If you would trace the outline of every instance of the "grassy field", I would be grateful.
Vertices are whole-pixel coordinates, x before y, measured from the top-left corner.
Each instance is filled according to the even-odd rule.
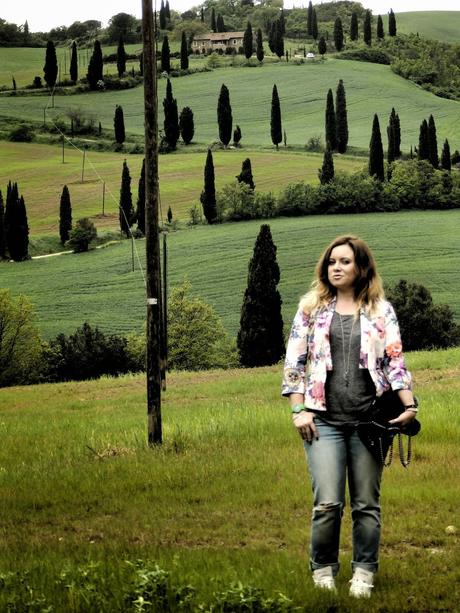
[[[416,33],[426,38],[437,39],[443,42],[454,43],[459,43],[460,15],[460,11],[434,11],[420,11],[396,13],[397,32],[406,34],[411,33]],[[387,31],[388,16],[382,16]]]
[[[70,145],[65,149],[63,165],[61,144],[56,146],[12,143],[0,141],[0,189],[6,196],[6,187],[9,180],[16,181],[26,203],[31,235],[58,234],[59,203],[63,185],[67,183],[70,193],[74,219],[85,216],[94,217],[97,228],[119,229],[118,213],[119,195],[123,160],[127,159],[132,181],[131,185],[134,205],[137,199],[137,189],[143,155],[126,155],[87,151],[85,161],[84,183],[81,182],[83,155]],[[217,189],[230,182],[240,173],[242,161],[250,156],[256,187],[260,192],[279,192],[287,183],[300,180],[317,183],[323,156],[319,154],[292,151],[283,147],[278,151],[239,149],[213,152]],[[175,219],[189,220],[188,210],[198,202],[203,186],[203,172],[206,156],[204,152],[186,153],[159,156],[160,186],[163,219],[170,205]],[[361,169],[366,163],[366,159],[350,156],[335,156],[335,168],[350,172]],[[105,201],[106,217],[102,217],[103,185],[104,180],[106,184]]]
[[[362,236],[374,250],[381,274],[387,283],[393,283],[402,278],[423,284],[431,291],[435,302],[449,303],[460,320],[460,266],[458,246],[458,228],[460,224],[460,209],[444,212],[437,211],[318,216],[269,220],[281,271],[280,291],[283,301],[283,314],[286,325],[290,325],[299,296],[306,291],[312,278],[314,265],[326,244],[339,234],[349,232]],[[1,283],[15,294],[23,293],[29,296],[36,308],[40,329],[47,338],[62,332],[69,333],[86,320],[104,330],[119,333],[142,330],[145,319],[145,293],[143,279],[137,260],[132,273],[131,245],[128,240],[116,245],[84,254],[59,256],[0,266]],[[168,237],[169,269],[169,287],[179,284],[187,277],[192,285],[192,291],[214,307],[232,336],[238,329],[243,294],[246,286],[248,265],[261,220],[217,226],[198,226],[173,233]],[[144,268],[144,240],[136,240],[136,251]]]
[[[170,573],[168,594],[174,611],[211,611],[209,604],[237,598],[240,606],[213,608],[212,612],[229,611],[406,612],[453,612],[458,610],[458,516],[460,485],[459,423],[454,414],[460,400],[459,349],[440,352],[413,353],[407,356],[421,404],[422,433],[414,440],[414,461],[406,471],[397,463],[385,471],[382,491],[383,527],[380,569],[372,602],[351,601],[346,592],[351,554],[349,506],[345,510],[338,595],[319,594],[313,589],[307,568],[311,495],[302,446],[279,393],[281,366],[248,370],[171,374],[162,404],[164,447],[150,450],[146,444],[146,413],[145,382],[143,376],[0,390],[0,430],[3,438],[0,453],[0,611],[108,612],[150,610],[132,602],[143,593],[149,579],[159,593],[163,577],[154,564]],[[285,608],[243,608],[241,593],[248,595],[247,586],[262,589],[267,598],[285,597]],[[446,526],[455,525],[457,534],[446,534]],[[189,593],[189,608],[178,605]],[[230,586],[240,581],[242,585],[229,593]],[[164,605],[157,605],[156,612],[170,610]]]
[[[414,84],[394,74],[388,66],[333,59],[320,61],[298,65],[283,62],[255,67],[225,68],[173,79],[173,91],[180,109],[185,106],[193,108],[195,123],[195,142],[203,146],[216,141],[218,137],[216,114],[217,101],[222,82],[229,88],[234,125],[239,124],[243,133],[242,145],[246,147],[254,146],[271,147],[270,130],[271,95],[273,84],[277,84],[281,105],[283,124],[289,145],[303,146],[310,137],[323,136],[325,103],[328,88],[336,89],[339,79],[343,79],[346,91],[350,138],[349,146],[368,149],[373,113],[379,114],[383,135],[392,107],[396,109],[401,120],[402,149],[407,152],[418,143],[420,122],[431,114],[435,117],[439,143],[448,138],[453,150],[460,146],[460,102],[438,98]],[[143,134],[143,89],[139,87],[131,90],[101,92],[55,97],[55,109],[48,111],[50,117],[64,117],[67,109],[78,107],[91,113],[104,129],[112,129],[115,105],[123,106],[126,130],[134,134]],[[0,117],[13,117],[42,122],[43,110],[48,101],[46,97],[12,97],[0,96]],[[162,100],[164,96],[166,80],[159,80],[159,121],[162,126]]]

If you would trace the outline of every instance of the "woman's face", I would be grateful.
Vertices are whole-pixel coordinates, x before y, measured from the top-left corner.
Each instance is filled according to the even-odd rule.
[[[350,290],[354,286],[358,273],[356,268],[355,259],[353,251],[349,245],[345,244],[334,247],[330,255],[328,266],[328,280],[330,284],[338,290]]]

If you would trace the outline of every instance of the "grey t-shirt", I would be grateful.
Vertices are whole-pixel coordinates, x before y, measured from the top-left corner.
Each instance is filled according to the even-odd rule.
[[[330,341],[333,370],[328,372],[326,383],[326,398],[327,412],[317,415],[331,425],[355,424],[360,421],[360,414],[367,410],[370,404],[375,397],[375,386],[367,369],[360,369],[359,364],[361,340],[361,331],[359,315],[356,319],[353,315],[341,315],[335,312],[332,319],[330,331]]]

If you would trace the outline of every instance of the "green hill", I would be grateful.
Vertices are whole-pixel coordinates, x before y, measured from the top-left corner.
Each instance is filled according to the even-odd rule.
[[[443,212],[437,211],[318,216],[269,220],[277,250],[281,273],[280,291],[283,301],[283,314],[286,325],[290,325],[300,295],[306,291],[312,279],[314,265],[325,245],[337,235],[350,232],[362,236],[374,249],[381,274],[387,283],[393,283],[402,278],[423,284],[432,292],[435,302],[449,303],[460,320],[460,264],[458,246],[458,228],[460,224],[460,209]],[[145,318],[145,290],[139,260],[144,268],[144,240],[136,240],[135,273],[132,269],[130,241],[84,254],[59,256],[0,266],[2,285],[11,288],[14,294],[23,293],[30,297],[36,308],[39,326],[47,338],[62,332],[69,333],[86,320],[106,331],[121,333],[143,330]],[[215,226],[200,226],[170,234],[168,239],[169,265],[169,287],[180,284],[187,276],[192,285],[192,291],[214,306],[230,333],[235,336],[238,327],[243,294],[246,287],[248,265],[261,220]]]
[[[460,42],[459,34],[460,28],[460,11],[420,11],[396,13],[397,32],[407,34],[412,33],[416,33],[426,38],[437,39],[443,42],[456,43]],[[388,16],[383,16],[386,32],[387,30]]]

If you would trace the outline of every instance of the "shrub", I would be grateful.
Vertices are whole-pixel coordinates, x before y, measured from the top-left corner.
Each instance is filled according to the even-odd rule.
[[[79,253],[87,251],[91,242],[97,237],[97,230],[92,221],[88,218],[82,218],[77,221],[75,227],[71,232],[69,241],[66,244],[74,249],[74,253]]]
[[[219,220],[239,221],[243,220],[247,220],[255,217],[254,196],[254,192],[248,184],[243,182],[234,181],[234,182],[226,185],[216,193],[216,202]]]
[[[324,147],[321,136],[317,135],[317,136],[310,137],[307,142],[305,147],[307,151],[312,152],[322,152],[324,151]]]
[[[391,61],[389,55],[382,51],[377,49],[369,48],[360,49],[344,51],[339,55],[337,55],[337,58],[342,59],[360,61],[381,64],[390,65]]]
[[[12,142],[31,142],[35,137],[33,129],[30,125],[24,123],[19,125],[19,126],[15,128],[9,133],[8,140]]]
[[[38,89],[42,88],[43,86],[42,80],[40,76],[35,76],[32,83],[32,87]]]

